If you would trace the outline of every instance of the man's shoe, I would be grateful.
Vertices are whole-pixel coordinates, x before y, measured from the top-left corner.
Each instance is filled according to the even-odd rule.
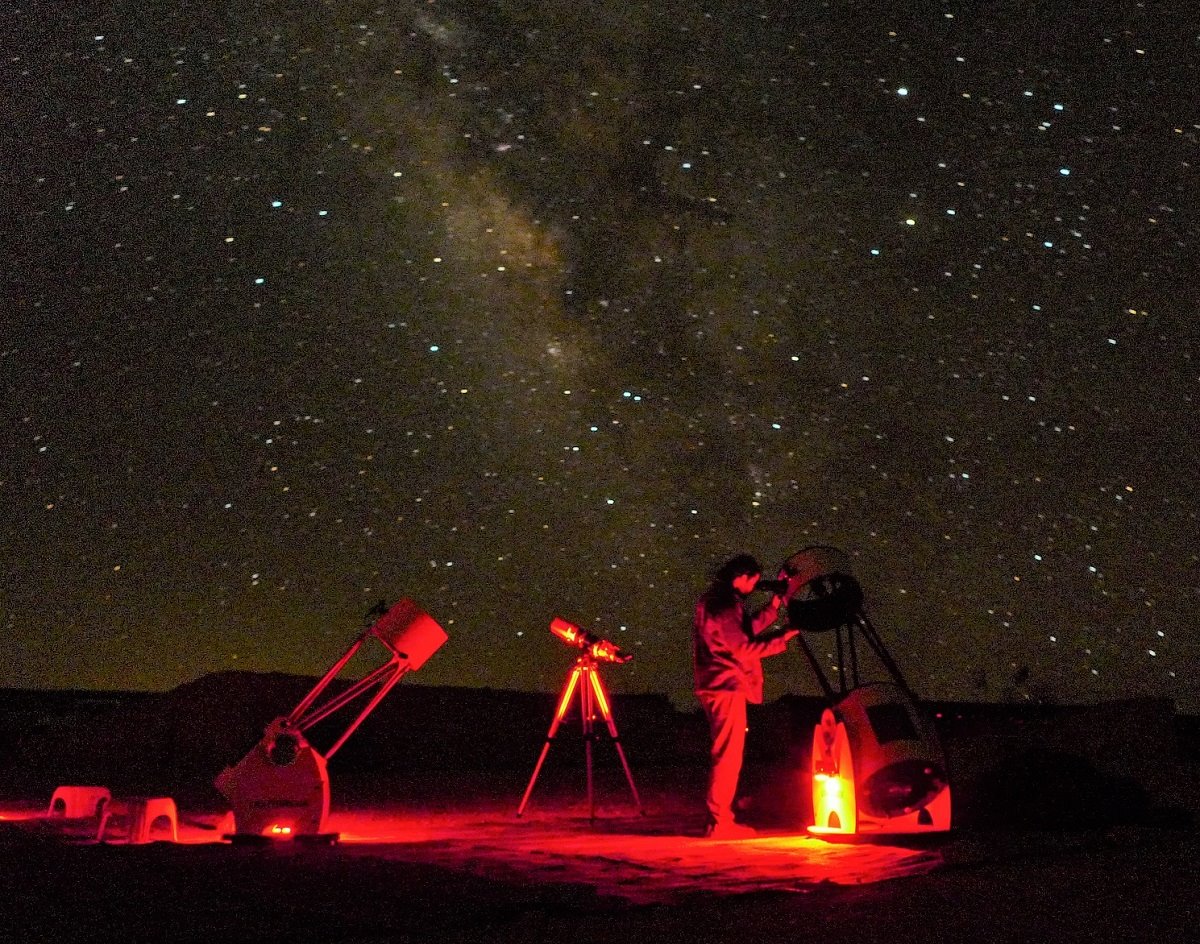
[[[716,840],[741,840],[754,838],[758,835],[755,829],[733,821],[710,824],[705,833],[706,838]]]

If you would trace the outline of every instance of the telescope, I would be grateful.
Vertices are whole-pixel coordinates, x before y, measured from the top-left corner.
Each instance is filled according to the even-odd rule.
[[[263,738],[234,766],[225,768],[215,781],[216,788],[225,796],[233,813],[235,832],[229,837],[234,843],[286,838],[306,841],[335,842],[338,834],[326,832],[330,803],[330,783],[326,764],[386,695],[408,672],[418,669],[447,641],[447,634],[434,619],[406,597],[390,607],[381,604],[367,615],[374,619],[289,715],[276,718],[266,727]],[[322,699],[325,692],[358,651],[372,638],[388,653],[388,661],[335,694]],[[363,698],[367,701],[330,748],[319,752],[305,737],[304,731]]]
[[[812,546],[795,553],[782,567],[794,589],[788,600],[788,625],[802,631],[797,641],[829,703],[814,731],[811,759],[811,783],[814,823],[808,830],[817,835],[915,834],[951,829],[951,792],[946,761],[935,726],[921,706],[864,610],[864,594],[843,551],[827,546]],[[825,633],[834,665],[823,664],[809,639]]]
[[[632,654],[625,653],[611,641],[603,639],[560,617],[555,617],[550,624],[550,632],[568,644],[583,650],[593,659],[600,662],[609,662],[623,664],[632,660]]]
[[[787,592],[789,588],[789,581],[784,579],[760,579],[756,585],[755,589],[776,594],[783,594]]]
[[[596,722],[598,718],[604,723],[620,760],[635,804],[643,812],[634,779],[622,746],[612,712],[611,699],[601,680],[599,663],[608,662],[621,664],[629,662],[632,658],[609,640],[602,639],[561,617],[553,617],[549,627],[552,633],[566,643],[581,650],[564,686],[544,744],[516,813],[518,817],[522,816],[529,801],[537,779],[561,724],[568,713],[575,694],[579,695],[579,715],[585,748],[587,795],[590,820],[595,818],[594,782],[592,761],[593,743],[596,739]]]

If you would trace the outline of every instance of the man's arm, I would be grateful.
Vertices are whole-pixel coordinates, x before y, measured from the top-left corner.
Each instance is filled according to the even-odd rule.
[[[786,626],[761,633],[753,639],[746,642],[743,648],[751,652],[759,658],[779,654],[785,651],[790,640],[799,634],[798,630]]]
[[[730,609],[715,615],[705,609],[701,615],[700,631],[710,651],[718,655],[740,659],[749,658],[760,658],[785,652],[787,642],[798,634],[797,630],[787,628],[765,632],[760,631],[752,638],[747,638],[737,615],[737,609]],[[762,626],[769,626],[774,620],[774,612]]]
[[[776,594],[768,605],[751,619],[752,638],[746,639],[744,637],[737,648],[740,655],[749,655],[760,659],[785,652],[787,643],[798,634],[797,630],[788,627],[770,628],[775,621],[783,600]]]
[[[775,622],[780,608],[783,603],[782,597],[776,593],[765,607],[752,617],[751,622],[752,633],[756,638]]]

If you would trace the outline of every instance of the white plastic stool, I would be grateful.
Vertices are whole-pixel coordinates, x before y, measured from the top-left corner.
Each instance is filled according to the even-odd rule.
[[[114,816],[124,819],[127,824],[125,842],[132,844],[143,844],[151,842],[151,831],[155,823],[164,817],[168,818],[172,842],[178,842],[177,808],[173,799],[169,797],[131,797],[117,799],[105,809],[101,817],[96,836],[97,841],[103,841],[110,818]]]
[[[109,788],[98,786],[58,786],[52,796],[47,815],[73,819],[103,816],[112,798]]]

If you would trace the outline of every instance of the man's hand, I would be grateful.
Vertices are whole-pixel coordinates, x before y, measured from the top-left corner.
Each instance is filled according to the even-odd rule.
[[[793,597],[800,587],[800,582],[797,575],[790,574],[786,568],[780,569],[777,579],[787,583],[787,589],[780,597],[785,604]]]

